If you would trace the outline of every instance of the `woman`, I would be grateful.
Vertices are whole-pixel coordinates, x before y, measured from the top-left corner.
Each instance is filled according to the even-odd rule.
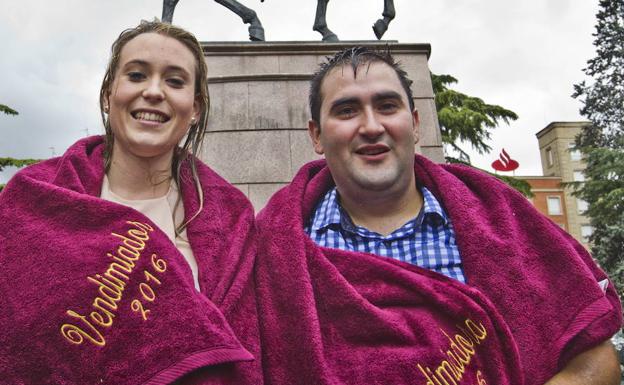
[[[0,198],[0,296],[4,299],[0,311],[0,378],[9,383],[32,384],[118,384],[215,383],[261,383],[258,359],[257,324],[250,277],[255,253],[252,240],[253,214],[250,204],[241,193],[193,157],[199,152],[208,116],[209,103],[206,68],[201,48],[194,36],[178,27],[158,22],[145,22],[122,33],[113,45],[111,57],[100,92],[100,102],[106,135],[77,141],[61,158],[51,159],[23,170],[7,185]]]

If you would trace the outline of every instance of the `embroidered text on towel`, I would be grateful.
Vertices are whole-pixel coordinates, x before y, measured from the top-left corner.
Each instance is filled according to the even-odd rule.
[[[87,317],[72,310],[67,310],[66,314],[73,318],[73,323],[66,323],[61,326],[61,333],[66,340],[73,344],[80,345],[86,340],[97,346],[104,346],[106,342],[98,327],[108,328],[112,326],[115,315],[114,311],[118,309],[117,303],[122,299],[124,289],[135,266],[135,262],[139,260],[148,240],[150,239],[149,232],[154,231],[153,227],[144,223],[133,221],[125,222],[132,226],[123,236],[114,232],[110,234],[122,240],[115,253],[106,253],[107,257],[113,259],[104,273],[86,277],[88,281],[98,286],[99,294],[92,303],[93,310]],[[153,259],[151,263],[156,263]]]
[[[461,331],[452,337],[443,330],[439,329],[450,342],[449,348],[445,353],[441,351],[448,359],[444,360],[433,370],[428,367],[423,368],[419,363],[418,367],[427,380],[426,385],[456,385],[461,382],[467,366],[470,364],[472,358],[476,353],[475,347],[487,338],[487,330],[480,322],[478,326],[472,319],[466,319],[464,327],[457,326]],[[486,385],[485,381],[481,378],[481,373],[477,371],[477,377],[478,385]]]

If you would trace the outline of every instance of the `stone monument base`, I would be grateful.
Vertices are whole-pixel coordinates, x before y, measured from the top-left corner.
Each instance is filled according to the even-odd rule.
[[[261,209],[273,193],[289,182],[300,167],[307,162],[320,157],[314,153],[307,129],[309,117],[308,99],[309,81],[323,59],[342,49],[356,45],[384,49],[389,48],[413,81],[412,88],[415,106],[419,112],[420,122],[420,140],[415,150],[436,162],[443,162],[444,158],[431,81],[427,62],[430,52],[430,44],[405,44],[392,41],[345,41],[334,43],[303,41],[299,42],[204,42],[202,46],[208,67],[211,110],[201,159],[245,193],[252,202],[256,210]]]

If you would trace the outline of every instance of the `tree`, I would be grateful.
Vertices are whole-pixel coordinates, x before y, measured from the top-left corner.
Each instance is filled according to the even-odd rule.
[[[596,56],[588,61],[588,65],[583,71],[591,79],[574,85],[573,97],[577,98],[584,104],[580,111],[591,123],[584,128],[576,139],[576,149],[580,150],[587,165],[585,171],[585,182],[574,184],[574,194],[588,203],[587,215],[594,230],[590,238],[592,254],[614,282],[621,294],[624,289],[624,261],[622,257],[624,250],[624,51],[624,0],[600,0],[596,28],[594,44],[596,48]]]
[[[38,160],[32,159],[20,159],[10,158],[0,158],[0,171],[2,171],[5,167],[10,166],[17,167],[21,167],[38,162]],[[5,105],[0,104],[0,111],[8,115],[18,115],[18,112]],[[4,185],[0,183],[0,191],[2,191]]]
[[[458,145],[459,141],[468,142],[479,154],[490,153],[491,147],[486,143],[491,137],[490,130],[495,128],[502,121],[507,123],[518,118],[517,114],[500,106],[487,104],[480,98],[469,96],[449,88],[448,85],[456,83],[457,79],[450,75],[438,75],[431,73],[432,84],[435,96],[435,100],[442,138],[442,142],[455,150],[459,153],[459,158],[447,156],[446,161],[450,163],[460,163],[471,166],[469,155]],[[508,176],[493,174],[485,170],[482,170],[496,177],[528,197],[532,197],[530,186],[527,181]]]
[[[1,104],[0,105],[0,112],[2,112],[9,115],[18,115],[18,112],[5,105]]]
[[[464,94],[449,88],[448,85],[456,83],[457,79],[450,75],[436,75],[431,73],[432,84],[435,97],[435,101],[442,137],[442,142],[460,153],[459,159],[470,164],[470,159],[468,155],[459,145],[459,141],[467,141],[479,154],[490,153],[491,147],[485,142],[491,138],[490,130],[496,128],[500,121],[507,123],[518,118],[517,114],[500,106],[487,104],[482,99]]]

